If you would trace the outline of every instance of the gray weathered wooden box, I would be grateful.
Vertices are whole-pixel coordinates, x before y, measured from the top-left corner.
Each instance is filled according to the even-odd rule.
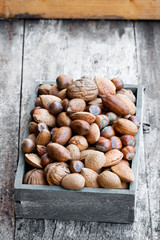
[[[135,175],[135,181],[129,185],[129,189],[125,190],[115,189],[105,189],[101,188],[97,189],[93,188],[86,188],[76,191],[63,189],[62,187],[56,186],[49,186],[31,185],[23,184],[23,177],[26,170],[26,167],[24,159],[24,154],[21,152],[18,164],[14,188],[15,208],[15,214],[17,218],[53,219],[69,220],[88,221],[108,222],[123,223],[130,223],[134,221],[134,216],[137,184],[138,180],[138,166],[140,155],[140,137],[142,129],[142,124],[136,136],[137,145],[136,143],[136,155],[132,161],[132,165],[131,166]],[[137,109],[136,115],[142,120],[142,103],[143,87],[139,85],[125,85],[125,89],[131,89],[137,97],[136,105]],[[34,92],[34,96],[32,97],[29,112],[34,106],[34,102],[37,95],[37,86]],[[24,137],[25,138],[29,135],[28,130],[28,126],[30,119],[29,119],[25,130]],[[28,112],[28,118],[30,116]]]

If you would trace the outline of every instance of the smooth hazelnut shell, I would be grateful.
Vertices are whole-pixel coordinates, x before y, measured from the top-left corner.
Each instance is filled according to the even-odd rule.
[[[68,105],[70,100],[66,98],[62,100],[62,105],[65,111],[67,111]]]
[[[24,139],[23,143],[22,144],[22,151],[25,153],[30,153],[34,150],[35,146],[35,144],[33,140],[29,139]]]
[[[101,109],[98,105],[90,105],[86,107],[86,111],[90,112],[91,113],[96,116],[100,114],[101,114],[102,110]]]
[[[135,123],[135,124],[138,128],[139,129],[141,124],[140,120],[138,116],[130,116],[128,119],[134,123]]]
[[[49,164],[53,162],[53,160],[49,157],[47,153],[43,154],[45,155],[42,155],[41,159],[41,163],[43,167],[45,167]]]
[[[62,104],[60,103],[62,102],[56,101],[52,102],[49,106],[49,112],[54,115],[58,115],[61,111],[62,113],[63,108]]]
[[[41,101],[40,97],[37,97],[36,101],[35,102],[35,107],[43,107],[42,101]]]
[[[36,110],[41,108],[42,107],[38,106],[34,108],[33,108],[30,113],[30,114],[33,119],[33,115],[35,111]]]
[[[114,78],[110,81],[112,81],[116,88],[116,90],[121,90],[124,86],[124,84],[122,80],[118,78]]]
[[[134,136],[130,135],[124,135],[120,138],[123,146],[130,146],[135,147],[136,143],[136,140]]]
[[[102,137],[100,137],[96,144],[96,148],[98,151],[105,152],[109,151],[112,147],[112,144],[110,140],[106,138]]]
[[[84,166],[83,162],[82,162],[78,160],[74,160],[73,162],[72,160],[69,166],[69,167],[71,171],[71,172],[76,173],[80,173],[82,169]]]
[[[119,137],[115,136],[112,136],[110,139],[112,143],[112,149],[118,149],[118,150],[122,149],[122,143]]]
[[[118,117],[117,116],[115,113],[111,112],[107,112],[106,115],[109,119],[111,125],[114,121],[116,121]]]
[[[41,132],[46,129],[47,130],[49,130],[48,126],[44,123],[38,123],[35,128],[35,134],[37,135]]]
[[[35,133],[35,129],[37,125],[37,123],[35,122],[30,122],[28,128],[28,129],[30,133]]]
[[[49,92],[50,96],[51,95],[57,96],[59,92],[59,90],[57,84],[54,84],[51,88]]]
[[[123,159],[124,159],[129,161],[133,159],[136,153],[136,151],[134,147],[130,146],[127,146],[125,147],[120,151],[124,154]]]
[[[101,134],[99,134],[103,137],[108,138],[112,138],[110,137],[115,136],[115,132],[112,126],[107,126],[101,130]]]
[[[74,81],[73,78],[70,77],[66,75],[60,75],[59,78],[58,76],[56,80],[58,88],[61,90],[67,88],[71,82],[72,83]]]

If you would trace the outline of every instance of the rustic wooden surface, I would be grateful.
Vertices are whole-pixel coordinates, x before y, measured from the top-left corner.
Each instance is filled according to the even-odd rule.
[[[107,0],[72,0],[26,0],[0,0],[0,18],[36,18],[59,19],[68,19],[72,18],[79,19],[136,19],[134,20],[143,19],[160,19],[160,0],[113,0],[115,1]]]
[[[64,240],[69,239],[84,239],[144,240],[156,240],[160,239],[160,208],[159,204],[160,196],[160,166],[159,162],[160,156],[160,152],[159,148],[160,142],[159,138],[160,130],[159,126],[160,112],[159,96],[160,86],[159,75],[160,77],[160,31],[159,22],[92,21],[50,20],[31,20],[26,21],[8,22],[0,22],[0,121],[1,125],[0,132],[0,158],[1,162],[0,167],[0,238],[5,240],[12,239],[20,240],[29,239],[60,239]],[[22,137],[27,117],[27,109],[31,94],[31,90],[35,81],[45,80],[52,81],[57,75],[65,73],[77,78],[83,75],[93,76],[95,74],[111,77],[118,76],[122,78],[125,83],[138,83],[143,84],[146,88],[145,92],[144,115],[144,136],[142,140],[140,165],[139,170],[139,182],[137,190],[136,213],[136,219],[134,224],[114,224],[89,222],[91,223],[69,221],[39,220],[28,220],[20,219],[15,221],[14,216],[13,191],[13,184],[15,172],[17,164],[19,141]]]

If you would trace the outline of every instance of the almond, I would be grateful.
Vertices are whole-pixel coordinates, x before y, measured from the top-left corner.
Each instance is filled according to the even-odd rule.
[[[101,187],[111,189],[121,189],[122,187],[121,181],[119,177],[114,173],[110,171],[106,170],[107,171],[103,171],[98,177],[98,183]]]
[[[96,76],[95,75],[94,80],[98,88],[99,94],[100,95],[113,94],[113,96],[116,92],[116,88],[114,84],[108,79],[103,77]]]
[[[83,120],[74,120],[71,124],[71,126],[70,124],[72,130],[77,134],[80,135],[84,135],[88,134],[89,130],[90,130],[90,126],[89,123]]]
[[[105,163],[103,167],[109,167],[117,164],[121,161],[123,157],[123,153],[116,149],[113,149],[111,150],[106,153],[105,154],[106,159]]]
[[[78,147],[80,151],[82,151],[88,148],[88,143],[85,137],[77,135],[75,136],[74,136],[69,140],[69,144],[74,144]]]
[[[134,115],[136,112],[136,106],[135,105],[127,95],[123,94],[119,94],[121,93],[117,94],[116,93],[116,97],[122,101],[128,106],[129,110],[129,114]]]
[[[65,145],[71,137],[72,136],[72,132],[70,128],[71,127],[69,127],[63,126],[65,127],[60,127],[56,132],[55,130],[55,134],[54,132],[52,136],[52,141],[56,143],[58,143],[62,145]]]
[[[31,166],[37,168],[42,168],[41,159],[37,154],[29,153],[30,154],[25,154],[25,161]]]
[[[84,100],[79,98],[75,98],[75,99],[70,100],[67,107],[67,113],[70,114],[74,113],[75,112],[83,112],[85,110],[86,106],[86,104]]]
[[[104,107],[108,108],[106,109],[113,112],[117,114],[118,115],[125,115],[129,114],[129,109],[126,103],[125,103],[121,100],[115,95],[107,94],[109,95],[103,96],[102,97],[102,101],[104,105]]]
[[[72,160],[79,160],[80,158],[80,152],[79,148],[75,145],[73,144],[71,144],[67,146],[66,149],[70,151],[70,153]]]
[[[90,124],[94,122],[96,118],[94,115],[88,112],[77,112],[72,114],[71,113],[70,118],[73,120],[82,120],[86,121]]]
[[[38,109],[34,111],[33,117],[35,121],[39,123],[42,122],[44,123],[50,127],[54,127],[56,122],[56,121],[55,117],[51,114],[49,112],[47,109]]]
[[[84,160],[88,154],[89,156],[90,154],[95,152],[97,150],[88,149],[81,151],[80,154],[80,160]],[[97,151],[97,152],[98,152],[99,151]]]
[[[51,95],[42,95],[38,96],[40,97],[43,107],[48,110],[49,109],[49,105],[54,101],[57,101],[61,102],[61,99],[59,97]]]
[[[118,175],[121,180],[125,182],[133,182],[135,178],[134,179],[134,174],[132,169],[130,167],[123,163],[120,163],[116,165],[111,167],[111,169],[114,173]]]
[[[82,168],[81,173],[81,174],[85,179],[85,187],[87,187],[98,188],[99,186],[97,182],[97,180],[98,174],[94,171],[88,168]]]
[[[61,184],[64,188],[72,190],[79,190],[83,188],[85,184],[85,180],[83,176],[77,173],[71,173],[73,174],[69,174],[65,176],[62,180]]]
[[[89,130],[88,135],[87,133],[86,138],[89,144],[93,144],[98,141],[98,140],[100,136],[100,131],[98,125],[96,123],[92,123]]]
[[[66,148],[61,145],[57,143],[51,143],[47,145],[47,152],[50,158],[51,157],[53,160],[61,162],[65,162],[69,160],[71,160],[71,156],[69,151]]]
[[[45,129],[41,131],[38,135],[36,140],[36,144],[38,145],[42,145],[46,146],[49,142],[51,137],[51,134],[49,130]]]
[[[121,119],[119,119],[114,123],[114,127],[117,132],[123,135],[133,135],[133,136],[137,134],[138,130],[137,126],[131,121],[127,119],[119,118]]]
[[[104,154],[104,153],[98,151],[94,151],[94,152],[86,156],[85,161],[85,167],[93,170],[96,171],[100,170],[104,165],[106,160],[106,158]]]
[[[57,84],[53,84],[53,85],[50,90],[49,93],[51,95],[57,96],[59,92],[59,90]]]

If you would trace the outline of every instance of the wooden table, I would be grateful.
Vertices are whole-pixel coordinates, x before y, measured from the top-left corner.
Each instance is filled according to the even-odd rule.
[[[70,239],[83,240],[87,239],[136,240],[160,240],[160,165],[159,161],[160,157],[160,142],[159,138],[160,134],[160,60],[160,22],[109,21],[35,20],[21,20],[12,22],[6,21],[0,21],[0,135],[0,207],[1,211],[0,216],[0,239],[6,240],[11,239],[21,240],[26,239],[48,239]],[[15,220],[14,215],[14,200],[13,187],[20,144],[27,118],[27,109],[33,87],[35,81],[45,80],[50,81],[54,80],[59,75],[64,73],[68,74],[76,79],[84,75],[93,77],[96,74],[112,78],[117,76],[123,79],[125,83],[136,83],[145,85],[144,122],[144,135],[142,140],[140,166],[139,169],[139,185],[137,190],[136,213],[136,219],[134,224],[111,224],[107,223],[83,222],[44,220],[27,220],[23,219]]]

